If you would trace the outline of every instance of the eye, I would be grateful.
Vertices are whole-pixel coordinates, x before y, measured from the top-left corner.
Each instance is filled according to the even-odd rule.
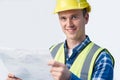
[[[75,15],[73,15],[72,18],[74,20],[79,19],[79,16]]]
[[[66,18],[64,17],[60,17],[61,22],[62,21],[66,21]]]

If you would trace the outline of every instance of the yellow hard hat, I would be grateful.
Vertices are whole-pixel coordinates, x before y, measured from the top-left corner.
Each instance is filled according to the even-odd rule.
[[[57,0],[57,1],[54,13],[56,13],[67,10],[78,9],[82,9],[86,8],[89,13],[91,10],[91,8],[89,4],[86,0]]]

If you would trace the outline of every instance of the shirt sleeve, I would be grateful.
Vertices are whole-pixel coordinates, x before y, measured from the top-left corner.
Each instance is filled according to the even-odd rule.
[[[71,75],[69,80],[82,80],[79,78],[71,72]]]
[[[104,52],[103,50],[97,59],[94,67],[92,76],[92,80],[113,80],[113,71],[114,67],[110,54],[106,51],[104,49]]]

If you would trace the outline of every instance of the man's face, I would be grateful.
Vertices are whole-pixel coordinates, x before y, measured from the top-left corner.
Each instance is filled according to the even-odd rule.
[[[65,34],[67,38],[68,39],[75,40],[79,40],[85,36],[85,24],[87,24],[89,16],[87,12],[87,14],[84,15],[86,16],[83,16],[83,11],[79,9],[77,10],[73,10],[63,11],[58,13],[59,19],[62,29]]]

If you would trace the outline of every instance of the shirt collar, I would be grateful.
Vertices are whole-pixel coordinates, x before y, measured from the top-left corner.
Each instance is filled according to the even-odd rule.
[[[81,51],[91,42],[89,37],[86,35],[86,38],[78,45],[74,48],[73,49],[73,53],[76,53],[77,51],[77,53]],[[68,50],[67,44],[67,40],[65,40],[64,48]]]

